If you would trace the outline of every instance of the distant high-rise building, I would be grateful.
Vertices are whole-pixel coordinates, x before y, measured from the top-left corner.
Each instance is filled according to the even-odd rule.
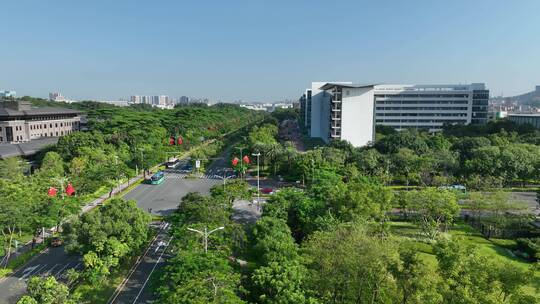
[[[0,90],[0,97],[6,98],[15,97],[16,97],[16,93],[15,91],[5,90]]]
[[[179,100],[180,103],[185,104],[189,103],[189,97],[185,96],[181,96]]]
[[[65,101],[65,99],[62,95],[61,93],[57,92],[51,92],[53,93],[49,93],[49,100],[51,101],[60,102]]]
[[[137,95],[135,95],[130,97],[130,103],[134,104],[138,104],[142,103],[142,100],[141,96]]]
[[[158,100],[158,104],[161,105],[166,105],[170,104],[170,100],[169,96],[165,95],[160,95]]]

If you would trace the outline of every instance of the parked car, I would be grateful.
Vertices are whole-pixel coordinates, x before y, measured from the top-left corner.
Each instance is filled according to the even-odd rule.
[[[275,191],[271,188],[263,188],[262,190],[261,188],[261,193],[266,194],[271,194]]]
[[[54,247],[58,247],[62,245],[63,244],[63,240],[62,239],[58,237],[54,237],[51,241],[51,246]]]
[[[439,187],[439,189],[448,190],[455,190],[459,191],[466,192],[466,187],[464,185],[458,184],[453,184],[455,185],[443,186]]]

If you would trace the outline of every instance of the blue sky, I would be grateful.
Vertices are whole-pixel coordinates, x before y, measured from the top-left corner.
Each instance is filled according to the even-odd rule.
[[[157,94],[201,96],[224,100],[239,99],[261,101],[298,97],[311,81],[342,80],[383,83],[458,83],[485,82],[494,94],[512,95],[529,91],[540,82],[540,0],[507,0],[343,1],[293,0],[207,1],[67,1],[19,0],[2,2],[0,24],[0,89],[14,89],[21,95],[46,96],[49,91],[61,91],[65,96],[80,99],[113,99],[134,94]]]

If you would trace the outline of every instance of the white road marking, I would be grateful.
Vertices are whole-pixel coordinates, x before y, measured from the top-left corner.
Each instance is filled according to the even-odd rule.
[[[31,267],[29,267],[30,271],[26,270],[19,280],[21,280],[25,279],[29,277],[34,273],[34,274],[37,273],[45,267],[47,266],[47,264],[43,265],[44,266],[38,267],[42,264],[38,264],[38,265]]]
[[[23,270],[23,274],[19,280],[21,280],[25,278],[32,272],[41,265],[39,263],[38,265],[30,267],[27,268]]]
[[[157,239],[159,235],[160,234],[157,234],[152,241],[150,245],[147,249],[143,255],[138,258],[135,264],[130,271],[128,275],[123,281],[117,288],[107,303],[113,303],[120,294],[124,287],[131,277],[137,268],[153,245],[154,243]]]
[[[148,275],[140,290],[135,299],[133,302],[133,304],[135,304],[145,287],[150,278],[156,267],[159,263],[169,244],[173,237],[171,236],[168,241],[166,246],[164,248],[158,259],[154,265],[151,271]]]
[[[55,264],[54,266],[42,274],[50,274],[53,270],[55,268],[59,265],[62,265],[60,264]]]
[[[68,263],[65,265],[58,271],[54,274],[55,278],[59,279],[60,278],[62,273],[71,263],[72,262]]]

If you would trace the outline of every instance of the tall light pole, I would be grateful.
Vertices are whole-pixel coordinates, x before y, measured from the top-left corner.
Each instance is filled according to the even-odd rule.
[[[220,227],[219,227],[210,231],[207,231],[207,229],[205,226],[204,231],[202,231],[190,228],[187,228],[187,230],[200,234],[203,236],[203,241],[205,253],[207,253],[208,247],[208,239],[209,235],[217,231],[222,230],[226,227],[222,226]]]
[[[252,156],[256,156],[257,158],[257,204],[260,205],[260,175],[259,162],[259,158],[261,154],[260,152],[256,153],[253,153]]]

